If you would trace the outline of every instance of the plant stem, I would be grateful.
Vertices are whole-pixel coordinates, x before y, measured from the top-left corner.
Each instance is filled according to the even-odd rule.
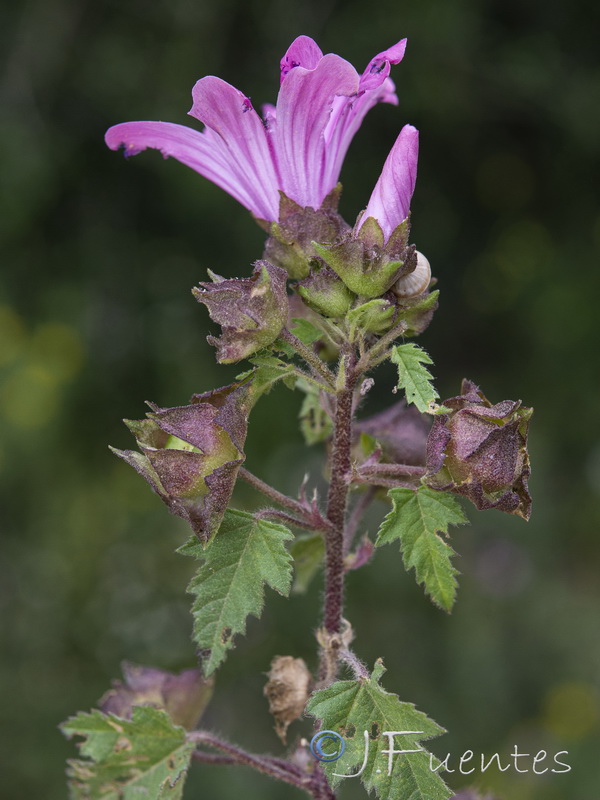
[[[345,528],[344,535],[344,555],[348,555],[353,539],[365,513],[368,507],[374,499],[376,492],[376,486],[369,486],[360,496],[356,502],[352,510]]]
[[[331,462],[331,472],[326,515],[332,526],[326,538],[326,566],[324,616],[325,629],[330,634],[340,633],[342,623],[344,580],[344,529],[351,465],[352,422],[354,375],[353,364],[346,363],[346,386],[337,393]]]
[[[251,767],[269,776],[310,792],[309,783],[309,776],[305,775],[300,768],[290,762],[268,756],[256,755],[247,752],[235,745],[231,744],[211,733],[203,731],[193,731],[188,734],[187,739],[198,745],[205,745],[226,754],[227,760],[219,760],[224,757],[210,758],[211,754],[199,752],[193,756],[200,761],[208,761],[212,763],[222,763],[237,764]]]
[[[324,525],[316,525],[308,521],[299,519],[285,512],[275,509],[267,508],[259,511],[254,516],[259,519],[278,519],[285,523],[299,528],[304,530],[315,531],[323,531]]]
[[[238,476],[244,480],[256,490],[277,504],[291,511],[295,514],[305,517],[307,512],[306,507],[300,502],[280,492],[256,476],[244,467],[241,467],[239,471]]]
[[[291,332],[284,328],[280,336],[281,339],[289,344],[303,359],[313,370],[323,378],[328,386],[332,388],[336,385],[334,376],[326,365],[310,348],[305,345]]]
[[[364,679],[368,679],[370,676],[368,669],[352,651],[347,648],[339,650],[339,657],[344,662],[352,669],[354,676],[357,680]]]
[[[364,466],[360,467],[356,474],[359,481],[363,477],[374,477],[381,476],[389,478],[400,477],[423,477],[427,472],[426,467],[401,464],[389,464],[383,463]]]
[[[387,358],[387,354],[381,358],[381,351],[385,349],[407,330],[407,326],[405,321],[401,321],[393,327],[372,346],[361,358],[357,366],[356,370],[358,374],[362,374],[374,366]]]

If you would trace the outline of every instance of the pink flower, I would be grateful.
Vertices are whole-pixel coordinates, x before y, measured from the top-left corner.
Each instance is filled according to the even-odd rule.
[[[367,207],[360,218],[359,229],[364,225],[368,218],[372,217],[377,220],[387,242],[393,232],[408,216],[416,181],[418,150],[418,132],[412,125],[405,125],[401,131],[385,162],[382,172],[373,191]]]
[[[124,148],[126,155],[134,155],[147,148],[159,149],[165,157],[171,156],[190,167],[222,188],[260,219],[274,222],[279,216],[280,191],[301,206],[319,209],[325,198],[337,184],[343,160],[352,139],[368,111],[379,102],[398,104],[394,85],[389,77],[390,66],[402,60],[407,42],[403,40],[374,57],[361,76],[346,60],[334,54],[324,54],[310,37],[300,36],[292,44],[281,62],[281,84],[276,106],[264,106],[264,121],[254,109],[250,99],[225,81],[213,76],[200,79],[194,87],[191,115],[206,126],[202,131],[176,124],[161,122],[130,122],[117,125],[107,131],[105,139],[110,149]],[[394,166],[388,166],[389,158],[367,210],[372,216],[386,213],[381,207],[388,191],[381,185],[383,180],[394,186]]]

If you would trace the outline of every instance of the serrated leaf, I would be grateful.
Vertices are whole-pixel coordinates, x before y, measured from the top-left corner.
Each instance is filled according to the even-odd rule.
[[[417,582],[424,585],[425,590],[435,604],[447,611],[451,610],[456,597],[457,582],[455,576],[459,574],[451,562],[455,552],[439,534],[448,532],[449,525],[460,525],[468,522],[457,500],[452,496],[421,486],[417,491],[406,488],[391,489],[388,494],[393,503],[393,508],[383,521],[377,536],[376,547],[400,540],[404,564],[407,570],[415,568]]]
[[[294,335],[304,344],[308,346],[324,337],[324,332],[311,322],[302,318],[293,318],[292,322],[296,325],[289,331]]]
[[[421,747],[421,742],[443,734],[444,730],[411,704],[400,701],[397,695],[389,693],[380,686],[379,681],[385,670],[379,659],[370,678],[366,679],[337,682],[313,695],[307,704],[307,712],[322,722],[322,728],[339,733],[345,740],[345,751],[339,759],[330,763],[322,762],[321,765],[334,787],[362,768],[360,778],[367,792],[375,791],[380,800],[448,800],[452,795],[439,775],[431,769],[429,753]],[[414,750],[419,752],[390,755],[386,752],[391,746],[392,750]],[[396,732],[395,736],[385,736],[384,732]],[[432,759],[434,768],[440,763]]]
[[[293,593],[301,593],[305,592],[308,586],[322,565],[325,553],[325,544],[323,536],[319,533],[298,536],[290,546],[290,552],[294,560],[295,572],[295,577],[292,589]]]
[[[218,534],[206,549],[195,539],[191,539],[177,551],[204,561],[188,587],[188,592],[196,596],[191,610],[194,618],[193,639],[204,653],[203,670],[206,676],[214,672],[226,656],[227,650],[232,648],[235,634],[245,633],[247,615],[260,616],[264,603],[264,584],[285,596],[289,594],[292,578],[291,557],[284,544],[293,536],[285,526],[255,518],[252,514],[231,509],[226,512]]]
[[[428,413],[431,406],[439,396],[432,384],[433,377],[424,364],[434,363],[424,349],[413,343],[409,343],[393,347],[390,360],[398,367],[398,388],[404,389],[407,403],[414,403],[421,413]]]
[[[306,394],[299,413],[300,424],[300,428],[305,440],[306,444],[311,445],[324,441],[331,435],[333,427],[332,421],[330,417],[322,406],[320,398],[320,391],[317,387],[302,380],[298,380],[298,385]]]
[[[186,740],[184,729],[173,724],[166,712],[149,706],[133,707],[132,719],[128,720],[98,711],[81,713],[62,724],[61,730],[67,737],[80,736],[85,740],[77,745],[83,758],[69,761],[68,777],[71,797],[80,800],[136,800],[141,797],[147,800],[180,800],[194,745]]]

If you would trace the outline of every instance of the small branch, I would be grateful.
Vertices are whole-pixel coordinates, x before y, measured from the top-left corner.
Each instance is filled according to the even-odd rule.
[[[359,480],[363,477],[380,476],[391,478],[394,477],[422,477],[428,472],[425,467],[401,464],[393,464],[381,463],[379,464],[366,465],[359,468],[356,473]]]
[[[408,488],[416,491],[418,487],[416,483],[407,481],[402,481],[398,479],[376,476],[354,476],[352,482],[365,485],[370,485],[388,488]]]
[[[236,764],[251,767],[267,775],[302,789],[309,791],[309,777],[303,773],[301,769],[290,762],[268,756],[261,756],[248,753],[242,749],[223,740],[211,733],[203,731],[192,731],[187,736],[187,740],[199,745],[204,745],[225,753],[227,761],[210,759],[211,754],[199,752],[193,754],[196,760],[208,763],[221,763]],[[223,756],[216,756],[215,759],[223,759]]]
[[[317,525],[311,522],[305,520],[301,520],[285,512],[274,509],[267,508],[259,511],[255,514],[255,517],[260,519],[267,518],[277,519],[304,530],[323,532],[324,528],[329,530],[329,524],[320,524]],[[323,523],[327,523],[324,519]]]
[[[244,467],[241,467],[239,471],[238,476],[244,480],[256,490],[277,504],[303,517],[307,514],[308,510],[302,503],[280,492],[256,476]]]
[[[233,756],[222,754],[209,753],[199,750],[195,750],[192,754],[192,758],[196,761],[202,763],[216,765],[237,765],[239,762]]]
[[[330,390],[335,388],[335,377],[325,364],[310,348],[305,345],[293,334],[288,330],[284,328],[280,335],[281,339],[289,344],[303,359],[314,371],[324,379]]]
[[[368,507],[374,499],[376,492],[376,487],[370,485],[359,497],[353,508],[345,527],[344,536],[344,556],[348,554],[357,530]]]
[[[311,504],[301,502],[283,494],[256,476],[247,469],[242,467],[238,475],[256,490],[275,503],[294,513],[287,515],[274,509],[267,509],[257,512],[258,516],[276,516],[302,529],[325,532],[331,530],[332,525],[320,512],[314,500]]]
[[[401,321],[394,326],[371,347],[360,360],[357,365],[356,370],[357,374],[362,374],[366,372],[374,366],[387,358],[387,354],[381,358],[381,351],[385,349],[407,330],[407,325],[405,321]]]
[[[320,390],[332,395],[334,391],[331,385],[325,383],[309,374],[297,366],[293,366],[293,374],[297,377],[316,386]]]

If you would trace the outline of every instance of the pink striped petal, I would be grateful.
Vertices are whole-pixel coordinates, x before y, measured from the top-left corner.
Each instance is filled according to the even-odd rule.
[[[375,56],[368,65],[360,79],[360,88],[358,96],[354,98],[336,98],[331,116],[324,134],[328,144],[325,180],[328,184],[335,185],[338,181],[344,159],[351,142],[369,110],[380,102],[398,104],[394,83],[389,77],[391,65],[399,63],[403,58],[406,47],[406,38]]]
[[[220,152],[222,160],[228,164],[238,186],[251,201],[247,206],[255,215],[267,220],[277,220],[279,206],[278,181],[264,125],[248,98],[228,83],[214,76],[208,76],[198,81],[192,90],[193,106],[189,113],[208,127],[211,142]]]
[[[361,91],[366,91],[378,88],[390,74],[391,65],[400,63],[404,56],[406,48],[407,40],[403,39],[391,47],[375,56],[371,61],[361,76],[360,85]]]
[[[326,54],[312,70],[299,66],[289,71],[279,91],[275,122],[270,133],[280,177],[280,185],[285,194],[300,205],[319,208],[323,200],[335,185],[337,178],[332,182],[326,173],[327,143],[324,133],[330,116],[335,97],[339,95],[350,96],[358,92],[359,76],[355,69],[345,60],[334,54]]]
[[[260,218],[276,219],[278,213],[273,210],[279,206],[270,206],[261,198],[257,198],[254,189],[249,193],[245,181],[240,181],[229,159],[227,150],[216,136],[211,137],[208,130],[200,132],[186,126],[163,122],[142,121],[122,123],[110,128],[105,135],[106,144],[113,150],[123,148],[126,156],[135,155],[147,148],[157,149],[166,157],[172,157],[199,173],[223,189]]]
[[[306,69],[315,69],[323,56],[322,52],[314,40],[308,36],[302,35],[294,40],[283,57],[280,62],[281,83],[289,72],[296,67],[300,66]]]
[[[373,217],[380,223],[386,242],[394,230],[408,215],[416,181],[418,152],[418,131],[412,126],[406,124],[401,131],[386,161],[362,218],[363,224],[369,217]]]

